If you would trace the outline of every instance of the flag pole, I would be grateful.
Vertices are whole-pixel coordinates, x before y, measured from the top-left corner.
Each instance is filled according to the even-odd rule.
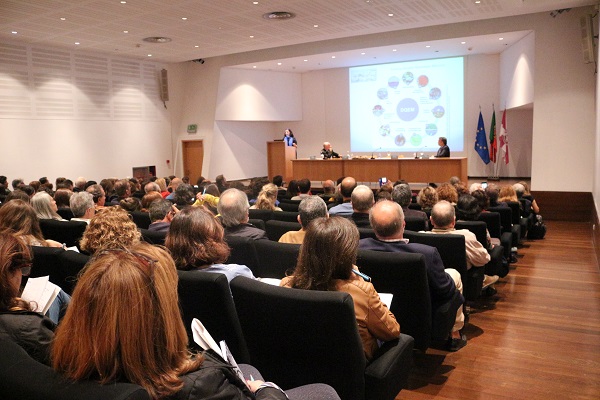
[[[494,162],[494,165],[492,169],[492,174],[486,178],[490,181],[499,181],[498,170],[498,162],[497,157]],[[497,131],[495,127],[496,124],[495,119],[495,105],[493,102],[492,106],[494,115],[493,121],[495,125],[490,128],[493,129],[495,133],[494,132],[495,137]],[[490,142],[489,146],[492,147],[492,143]]]

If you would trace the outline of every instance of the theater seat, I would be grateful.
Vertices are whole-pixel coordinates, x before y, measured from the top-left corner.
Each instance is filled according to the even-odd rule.
[[[71,382],[66,380],[51,368],[33,359],[18,345],[10,340],[0,339],[0,397],[4,400],[89,400],[151,400],[150,396],[141,386],[128,383],[113,383],[102,385],[92,381]]]
[[[236,277],[230,285],[237,311],[253,365],[265,376],[285,389],[312,383],[326,383],[333,387],[343,400],[393,400],[405,385],[412,366],[413,338],[402,333],[399,339],[387,343],[376,353],[373,361],[367,364],[357,326],[352,298],[348,293],[314,291],[277,287],[243,277]]]
[[[77,221],[63,221],[48,219],[40,219],[40,227],[45,239],[51,239],[64,244],[69,247],[76,246],[78,247],[80,240],[87,226],[87,222]]]

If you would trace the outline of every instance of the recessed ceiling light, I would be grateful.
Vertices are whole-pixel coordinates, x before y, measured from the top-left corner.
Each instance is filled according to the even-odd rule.
[[[184,21],[185,21],[189,18],[185,17],[180,18]]]
[[[253,3],[254,5],[258,5],[260,3],[258,1],[254,1]]]
[[[67,19],[65,17],[61,17],[60,19],[61,21],[65,21]]]
[[[279,66],[283,64],[280,62],[278,62],[277,65],[279,65]]]
[[[143,39],[143,41],[144,41],[152,43],[167,43],[171,41],[173,39],[166,37],[148,37]]]
[[[251,35],[248,37],[253,38],[254,38],[254,35]]]
[[[198,48],[199,48],[199,45],[196,45],[193,47]]]
[[[394,52],[395,52],[398,50],[396,49],[391,50]]]
[[[73,44],[78,45],[80,44],[80,42],[76,42]]]
[[[271,12],[263,14],[263,18],[270,20],[285,20],[290,19],[295,17],[295,14],[291,12],[281,11],[273,11],[275,12]]]
[[[306,62],[309,60],[305,59],[302,61]]]
[[[128,2],[126,1],[120,1],[121,4],[125,4]]]
[[[428,48],[432,47],[429,45],[424,46],[427,48]]]
[[[361,52],[361,55],[365,55],[365,52]]]
[[[253,68],[257,68],[256,64],[255,66],[254,64]]]
[[[463,45],[467,43],[464,41],[462,41],[461,44],[463,44]]]
[[[320,26],[318,24],[314,24],[313,26],[314,28],[318,28]]]
[[[123,33],[127,34],[130,32],[128,30],[124,30]]]
[[[151,57],[152,57],[152,54],[149,54],[146,56]]]
[[[336,57],[335,55],[330,57],[333,59],[337,58]]]
[[[479,4],[482,2],[480,0],[476,0],[475,3],[475,4]]]
[[[17,34],[19,32],[15,31],[10,32],[13,34]]]
[[[502,37],[499,38],[500,42],[501,41],[505,39]]]
[[[390,17],[393,17],[395,15],[392,13],[388,13],[389,18]]]

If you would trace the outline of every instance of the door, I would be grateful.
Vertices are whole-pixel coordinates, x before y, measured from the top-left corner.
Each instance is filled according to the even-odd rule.
[[[203,142],[201,139],[196,141],[182,141],[183,170],[185,175],[189,176],[190,180],[190,184],[195,185],[198,179],[202,175],[203,153]]]

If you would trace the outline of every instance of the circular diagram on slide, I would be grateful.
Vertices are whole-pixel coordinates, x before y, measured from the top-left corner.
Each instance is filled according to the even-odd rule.
[[[389,124],[385,124],[385,125],[380,126],[379,131],[380,135],[382,136],[386,136],[390,134],[390,126]]]
[[[402,77],[403,82],[407,85],[410,85],[414,79],[414,76],[412,72],[405,72]]]
[[[442,118],[444,116],[445,112],[445,111],[444,107],[438,105],[432,109],[432,114],[433,112],[434,117],[438,118]]]
[[[421,88],[427,86],[429,82],[429,80],[428,76],[424,75],[420,75],[417,80],[418,84],[419,87]]]
[[[388,97],[388,90],[385,88],[380,88],[377,93],[377,97],[382,100],[386,100]]]
[[[404,121],[411,121],[416,118],[419,113],[419,104],[412,98],[404,98],[397,104],[396,111],[399,118]]]
[[[393,89],[395,89],[398,87],[399,83],[399,78],[395,76],[391,76],[388,80],[388,86]]]
[[[441,96],[441,91],[439,88],[435,87],[429,91],[429,98],[432,100],[436,100],[440,98]]]
[[[405,142],[406,142],[406,138],[402,134],[399,134],[395,137],[394,141],[397,146],[404,146]]]
[[[427,125],[426,123],[425,131],[428,136],[435,136],[438,130],[437,125],[433,123],[428,123]]]
[[[417,147],[421,145],[422,143],[422,139],[423,139],[421,135],[414,133],[413,133],[410,139],[411,145],[414,145],[412,146]]]
[[[381,116],[384,112],[385,111],[383,107],[380,105],[375,105],[373,108],[373,115],[377,117]]]

